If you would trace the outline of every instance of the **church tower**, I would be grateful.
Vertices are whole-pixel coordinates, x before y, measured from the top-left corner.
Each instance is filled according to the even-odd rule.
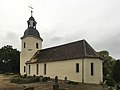
[[[41,38],[39,33],[37,29],[36,30],[36,25],[37,23],[34,18],[32,14],[33,14],[33,12],[31,9],[31,16],[27,22],[28,26],[24,33],[23,37],[21,37],[21,46],[20,61],[20,71],[21,75],[27,74],[26,73],[27,68],[26,70],[26,63],[25,65],[26,61],[27,61],[31,59],[33,55],[38,51],[36,50],[41,50],[42,48],[42,43],[43,39]]]

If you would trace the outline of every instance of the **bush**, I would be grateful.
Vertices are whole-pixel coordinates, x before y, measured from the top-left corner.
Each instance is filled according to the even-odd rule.
[[[27,73],[26,75],[25,73],[23,77],[26,78],[27,77]]]
[[[2,71],[0,71],[0,74],[4,74],[4,72]]]
[[[33,76],[34,77],[36,77],[35,73]]]
[[[7,72],[3,74],[8,75],[11,73]]]
[[[112,78],[108,78],[106,81],[106,84],[109,86],[115,86],[115,82]]]
[[[68,84],[77,85],[78,85],[78,82],[70,81],[68,81]]]
[[[43,77],[43,82],[47,82],[48,80],[48,78],[47,77]]]
[[[67,88],[59,88],[59,90],[70,90]]]
[[[115,86],[115,82],[116,83],[112,77],[110,76],[106,76],[108,77],[104,77],[105,81],[105,84],[109,86]]]
[[[46,82],[51,79],[49,78],[51,77],[46,77],[40,76],[39,78],[40,82]]]
[[[51,79],[50,78],[50,77],[36,76],[27,76],[26,75],[19,77],[20,76],[16,76],[12,77],[10,82],[13,83],[20,83],[18,84],[28,83],[41,82],[46,82]]]
[[[13,78],[9,81],[12,83],[16,83],[20,82],[20,78]]]
[[[17,83],[21,84],[26,83],[31,83],[36,82],[36,78],[32,77],[14,77],[12,78],[11,78],[10,82],[13,83]]]
[[[33,77],[35,78],[35,82],[39,82],[40,81],[40,77],[39,76],[35,76],[37,77]]]

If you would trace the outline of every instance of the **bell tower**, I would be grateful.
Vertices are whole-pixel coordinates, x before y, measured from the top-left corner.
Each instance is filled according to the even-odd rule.
[[[33,17],[33,11],[31,9],[31,16],[27,22],[28,23],[28,27],[32,27],[36,29],[36,25],[37,23]]]
[[[26,61],[29,61],[32,57],[37,51],[37,50],[41,50],[42,48],[42,43],[43,39],[41,38],[39,33],[37,29],[36,30],[36,25],[37,23],[34,18],[33,16],[33,12],[31,9],[31,16],[27,22],[28,26],[24,33],[24,34],[21,38],[21,46],[20,61],[20,71],[21,75],[22,75],[26,74],[27,70],[26,72],[27,68],[26,70],[26,63],[25,65]]]

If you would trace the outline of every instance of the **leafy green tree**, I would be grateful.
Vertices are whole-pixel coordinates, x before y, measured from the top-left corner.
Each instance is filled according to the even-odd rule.
[[[8,45],[7,46],[3,46],[0,50],[0,71],[7,72],[19,73],[19,66],[20,68],[19,64],[20,62],[19,55],[20,57],[20,53],[17,49],[13,49],[12,46]]]
[[[112,80],[111,74],[112,74],[113,69],[115,61],[116,60],[112,58],[109,54],[109,52],[104,50],[105,51],[101,51],[97,53],[103,58],[103,81],[110,82],[107,80]]]
[[[113,79],[117,82],[116,83],[120,82],[120,60],[117,60],[115,63],[112,73],[112,75]]]

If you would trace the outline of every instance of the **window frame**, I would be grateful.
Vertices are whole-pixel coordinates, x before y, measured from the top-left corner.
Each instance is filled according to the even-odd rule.
[[[31,66],[32,65],[29,65],[29,69],[28,74],[30,74]]]
[[[26,44],[25,41],[23,47],[26,48]]]
[[[38,76],[39,72],[39,64],[36,64],[36,73]]]
[[[95,75],[94,74],[94,63],[91,63],[91,76]]]
[[[26,71],[26,66],[24,66],[24,74]]]
[[[79,63],[76,63],[76,73],[79,73],[80,69],[79,71]]]
[[[44,63],[44,75],[46,75],[46,67],[47,67],[46,63]]]
[[[39,46],[39,43],[36,43],[36,47],[38,50]]]

